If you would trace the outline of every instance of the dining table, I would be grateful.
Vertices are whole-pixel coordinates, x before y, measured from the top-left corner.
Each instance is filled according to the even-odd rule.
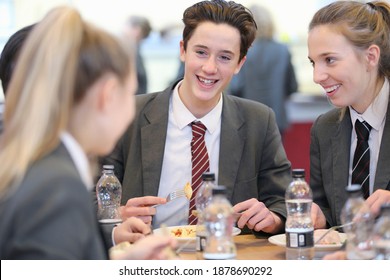
[[[236,260],[285,260],[285,247],[279,246],[273,244],[268,241],[268,236],[256,236],[253,234],[242,234],[234,237],[234,241],[236,246],[237,252]],[[186,260],[196,260],[197,256],[195,251],[182,251],[179,255],[181,259]]]

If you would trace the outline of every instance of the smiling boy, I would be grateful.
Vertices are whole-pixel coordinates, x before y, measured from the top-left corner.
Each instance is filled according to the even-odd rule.
[[[116,173],[123,186],[123,217],[136,216],[156,227],[163,223],[167,225],[182,225],[188,223],[189,203],[187,199],[177,199],[173,202],[156,208],[148,207],[153,204],[164,204],[166,195],[170,192],[183,186],[192,179],[191,145],[192,133],[191,122],[202,122],[206,129],[205,140],[209,162],[209,170],[215,174],[218,184],[227,186],[227,196],[233,205],[236,212],[243,212],[236,224],[241,228],[245,226],[257,232],[277,233],[283,231],[286,213],[284,198],[285,187],[290,183],[290,163],[287,159],[275,120],[275,115],[271,109],[259,103],[223,94],[233,76],[239,72],[246,59],[246,54],[255,37],[256,24],[250,11],[240,4],[230,1],[215,0],[199,2],[186,9],[183,15],[184,28],[183,39],[180,43],[180,57],[185,66],[184,78],[165,90],[160,92],[137,96],[137,111],[136,118],[110,156],[102,160],[102,164],[114,164]]]

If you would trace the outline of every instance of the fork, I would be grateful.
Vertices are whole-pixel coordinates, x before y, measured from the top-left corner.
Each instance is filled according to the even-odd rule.
[[[182,197],[186,195],[184,189],[178,189],[174,191],[173,191],[167,195],[166,199],[166,203],[167,203],[175,199]],[[155,208],[164,204],[156,204],[151,206],[149,206]]]
[[[315,244],[317,244],[327,235],[332,231],[338,229],[348,226],[353,225],[354,222],[350,222],[345,224],[344,224],[331,227],[324,233],[323,234],[320,238],[315,241]]]

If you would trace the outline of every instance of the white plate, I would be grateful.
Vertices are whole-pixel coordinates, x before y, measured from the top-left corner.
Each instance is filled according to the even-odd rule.
[[[184,248],[183,246],[183,251],[195,251],[196,247],[196,236],[195,238],[196,230],[196,226],[194,225],[187,225],[185,226],[175,226],[167,227],[166,229],[174,238],[174,232],[178,230],[178,229],[182,229],[183,231],[188,230],[193,230],[193,236],[189,237],[175,237],[178,243],[178,247],[179,247],[185,244]],[[164,233],[163,228],[153,229],[153,233],[157,235],[163,235]],[[240,229],[234,226],[232,235],[235,236],[241,233]]]
[[[346,234],[344,233],[339,233],[341,243],[337,244],[331,244],[327,245],[323,244],[319,244],[315,245],[315,249],[317,250],[326,251],[330,251],[340,249],[343,244],[346,240]],[[286,245],[286,239],[285,234],[278,234],[280,235],[275,235],[268,238],[268,241],[273,244],[276,245],[285,247]]]

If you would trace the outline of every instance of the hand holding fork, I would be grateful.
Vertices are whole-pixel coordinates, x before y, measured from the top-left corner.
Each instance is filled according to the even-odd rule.
[[[192,195],[192,190],[191,186],[189,182],[187,182],[183,189],[178,189],[169,193],[166,198],[166,203],[167,203],[175,199],[186,196],[188,200],[190,200]],[[152,205],[151,207],[155,208],[164,204],[154,204],[156,205]]]

